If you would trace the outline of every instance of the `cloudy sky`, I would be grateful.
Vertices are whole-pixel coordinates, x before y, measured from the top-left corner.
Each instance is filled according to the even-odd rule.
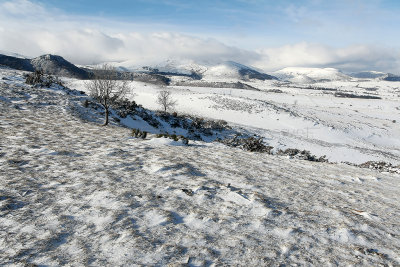
[[[90,64],[108,61],[128,61],[138,65],[153,64],[167,59],[188,60],[213,63],[227,60],[231,60],[256,67],[268,72],[285,67],[299,66],[310,67],[334,67],[347,71],[375,70],[392,72],[400,74],[400,1],[396,0],[221,0],[117,0],[110,1],[92,0],[85,1],[79,0],[61,1],[57,0],[0,0],[0,50],[18,53],[32,57],[47,53],[58,54],[77,64]]]

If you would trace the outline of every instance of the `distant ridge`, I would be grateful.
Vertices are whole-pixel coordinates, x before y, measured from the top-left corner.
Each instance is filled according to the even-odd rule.
[[[387,75],[386,73],[374,71],[365,71],[361,72],[348,74],[352,77],[359,78],[373,79],[377,78],[381,78]]]
[[[24,58],[11,56],[0,54],[0,65],[6,66],[15,69],[19,70],[30,71],[41,70],[48,74],[59,76],[69,77],[73,78],[86,79],[90,77],[89,72],[84,69],[80,68],[69,62],[60,56],[47,54],[31,59]]]
[[[293,67],[289,67],[275,72],[274,75],[283,80],[284,80],[296,83],[310,83],[332,81],[347,81],[351,79],[351,77],[334,68],[313,68]]]
[[[117,67],[134,72],[140,72],[170,76],[185,76],[197,80],[215,81],[228,80],[240,80],[244,81],[253,80],[277,80],[279,79],[248,66],[232,61],[227,61],[219,63],[197,63],[192,61],[182,60],[166,60],[166,61],[150,66],[146,66],[140,67],[129,61],[117,63],[113,64]]]
[[[387,74],[384,78],[383,76],[382,80],[389,81],[400,81],[400,76],[389,73],[390,74]]]
[[[33,71],[35,70],[29,59],[15,57],[6,55],[0,54],[0,65],[6,66],[14,69],[21,70],[29,71]]]

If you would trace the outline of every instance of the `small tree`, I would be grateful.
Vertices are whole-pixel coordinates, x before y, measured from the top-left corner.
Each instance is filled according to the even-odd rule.
[[[108,125],[109,121],[109,109],[111,104],[116,101],[124,97],[130,88],[127,80],[119,78],[116,69],[108,64],[105,64],[100,67],[94,70],[94,75],[93,79],[89,81],[85,84],[86,88],[90,91],[90,95],[95,99],[102,105],[105,110],[105,121],[103,125],[104,126]]]
[[[157,103],[161,106],[165,113],[166,113],[168,109],[171,109],[176,106],[177,101],[172,98],[171,92],[166,90],[163,90],[159,92],[157,98]]]

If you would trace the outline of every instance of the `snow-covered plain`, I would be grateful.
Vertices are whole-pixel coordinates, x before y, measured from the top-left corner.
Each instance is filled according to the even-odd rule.
[[[0,79],[0,265],[23,266],[34,264],[41,266],[130,266],[135,265],[168,266],[267,266],[295,265],[308,266],[398,266],[400,262],[400,197],[399,175],[358,168],[342,164],[317,163],[264,154],[246,152],[214,143],[192,142],[190,146],[183,146],[167,139],[158,139],[152,134],[145,140],[130,137],[130,130],[119,126],[100,127],[101,118],[86,121],[92,114],[81,105],[86,96],[70,94],[59,88],[42,89],[25,86],[20,71],[2,70]],[[389,121],[398,102],[386,99],[381,102],[358,100],[338,99],[315,92],[287,88],[283,94],[223,89],[171,87],[179,101],[178,110],[226,119],[269,136],[271,143],[281,130],[288,130],[281,140],[303,140],[307,144],[327,136],[319,144],[340,142],[345,152],[355,148],[354,141],[367,148],[375,143],[377,153],[386,151],[385,138],[399,134],[397,126]],[[154,94],[159,88],[134,82],[137,102],[154,108]],[[386,135],[367,142],[363,134],[364,128]],[[303,126],[310,125],[310,136],[289,131]],[[388,154],[398,151],[394,139]],[[340,130],[329,130],[328,122]],[[358,124],[346,125],[350,119]],[[70,80],[71,86],[81,83]],[[285,110],[302,115],[296,116]]]

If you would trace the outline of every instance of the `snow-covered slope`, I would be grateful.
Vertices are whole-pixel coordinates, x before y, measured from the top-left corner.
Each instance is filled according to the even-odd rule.
[[[350,77],[336,69],[332,68],[310,68],[293,67],[289,67],[278,71],[272,74],[283,80],[287,80],[296,83],[308,83],[324,81],[345,81],[350,80]]]
[[[177,146],[170,142],[150,136],[145,140],[130,137],[130,130],[118,127],[101,127],[99,123],[77,117],[79,111],[89,117],[91,111],[83,107],[83,95],[73,95],[54,87],[47,89],[26,87],[19,73],[4,71],[0,83],[0,166],[0,266],[61,266],[133,266],[270,266],[399,266],[400,228],[398,221],[400,214],[400,192],[399,175],[358,168],[340,164],[312,163],[234,149],[215,144],[196,142],[189,146]]]

